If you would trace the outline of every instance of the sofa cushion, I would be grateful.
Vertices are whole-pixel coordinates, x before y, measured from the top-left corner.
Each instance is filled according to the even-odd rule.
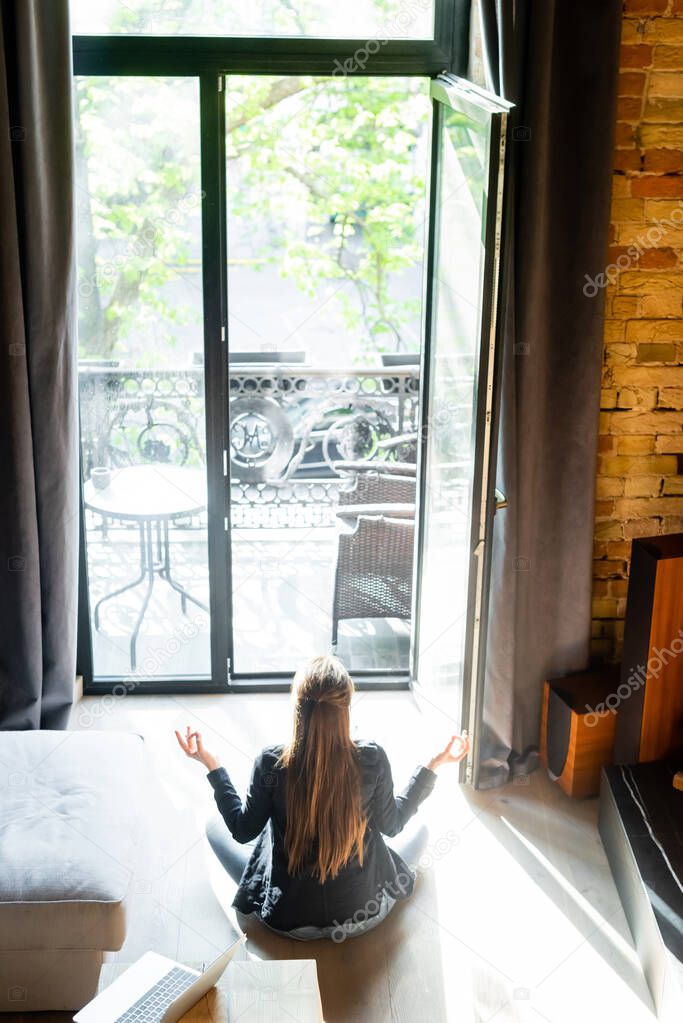
[[[22,731],[0,733],[0,949],[119,949],[126,933],[123,901],[133,875],[137,818],[136,790],[140,788],[144,767],[143,742],[140,736],[113,732]]]

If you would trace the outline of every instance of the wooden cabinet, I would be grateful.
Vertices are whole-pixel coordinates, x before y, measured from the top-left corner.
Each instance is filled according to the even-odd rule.
[[[619,669],[614,667],[596,671],[581,672],[562,678],[547,680],[544,685],[540,743],[540,758],[550,775],[570,797],[584,797],[598,795],[602,766],[612,763],[616,720],[616,712],[611,709],[612,697],[619,684]]]
[[[615,762],[628,764],[662,759],[683,745],[683,533],[633,540],[621,675],[618,693],[619,702],[615,746]]]

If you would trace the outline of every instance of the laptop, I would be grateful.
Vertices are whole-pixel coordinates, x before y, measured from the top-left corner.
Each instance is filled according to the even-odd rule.
[[[216,959],[201,973],[154,952],[148,952],[107,988],[74,1016],[75,1023],[175,1023],[215,985],[239,946],[247,939],[242,934],[239,939]]]

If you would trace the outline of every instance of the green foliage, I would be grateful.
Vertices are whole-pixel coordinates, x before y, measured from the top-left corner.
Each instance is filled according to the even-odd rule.
[[[415,324],[420,305],[415,295],[402,295],[397,285],[401,273],[420,263],[423,250],[425,175],[429,110],[426,82],[414,79],[370,78],[272,78],[232,76],[228,81],[227,102],[229,215],[247,225],[266,225],[259,233],[259,260],[273,265],[303,293],[314,297],[330,284],[345,326],[362,338],[367,352],[405,349],[405,327]],[[201,319],[201,294],[182,302],[168,288],[199,255],[199,158],[197,86],[195,80],[86,78],[77,83],[81,339],[85,356],[122,356],[132,348],[139,365],[153,359],[160,333],[165,346],[177,343],[177,326]],[[305,223],[303,233],[291,225]]]
[[[89,356],[123,356],[133,342],[141,349],[140,365],[144,365],[145,340],[158,333],[160,323],[164,324],[164,344],[175,344],[173,325],[185,321],[200,309],[168,302],[163,289],[188,263],[192,252],[193,222],[200,204],[198,143],[194,152],[188,152],[186,122],[195,116],[197,88],[195,82],[88,78],[77,80],[76,95],[79,113],[77,139],[77,202],[79,209],[79,295],[81,354]],[[176,120],[160,116],[159,100],[167,104],[174,99]]]
[[[235,112],[229,121],[228,190],[230,216],[269,222],[269,249],[259,254],[310,296],[319,295],[322,282],[351,282],[354,290],[340,288],[335,294],[348,328],[361,332],[370,351],[401,347],[403,326],[415,319],[417,299],[397,295],[396,276],[419,263],[422,257],[428,105],[425,83],[419,80],[354,78],[296,79],[297,91],[276,101],[278,80],[233,77],[228,82],[227,105]],[[308,224],[304,237],[291,228],[293,210]]]

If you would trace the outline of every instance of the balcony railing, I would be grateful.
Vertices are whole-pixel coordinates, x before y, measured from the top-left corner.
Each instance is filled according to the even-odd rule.
[[[349,478],[337,468],[339,462],[415,461],[418,425],[419,369],[413,366],[381,369],[320,370],[298,365],[241,365],[229,373],[229,446],[233,526],[266,527],[286,524],[321,525],[332,523],[340,487],[349,485]],[[85,479],[95,466],[120,467],[147,462],[199,466],[204,463],[204,369],[197,366],[186,370],[126,369],[114,364],[82,364],[79,373],[82,459]]]

